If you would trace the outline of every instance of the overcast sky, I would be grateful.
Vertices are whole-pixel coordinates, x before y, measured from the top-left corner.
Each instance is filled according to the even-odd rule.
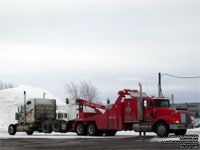
[[[109,97],[113,102],[117,95],[118,90],[126,88],[137,89],[140,81],[143,85],[143,90],[149,95],[157,95],[158,72],[184,76],[200,76],[200,0],[194,0],[98,0],[12,0],[0,0],[0,81],[9,82],[16,85],[23,84],[39,87],[46,89],[58,97],[65,98],[64,83],[73,81],[77,83],[83,80],[90,81],[97,87],[100,94],[100,99],[105,100]],[[195,102],[200,101],[200,79],[179,79],[163,76],[162,79],[162,86],[164,95],[169,96],[173,93],[175,96],[175,102]]]

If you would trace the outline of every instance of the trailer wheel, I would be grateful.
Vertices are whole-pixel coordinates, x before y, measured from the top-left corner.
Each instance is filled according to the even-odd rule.
[[[187,131],[187,129],[179,129],[181,130],[174,131],[174,133],[176,136],[179,135],[185,135]]]
[[[87,131],[90,136],[94,136],[98,135],[98,130],[95,124],[93,123],[89,123],[88,128],[87,126]]]
[[[27,135],[32,135],[33,133],[33,131],[26,131]]]
[[[51,133],[52,131],[51,125],[50,121],[47,121],[47,120],[43,122],[41,127],[43,132],[46,133]]]
[[[76,131],[77,135],[87,135],[86,129],[84,125],[82,124],[84,123],[77,123],[76,127]]]
[[[117,131],[113,130],[107,130],[106,132],[105,130],[105,135],[108,136],[115,136],[115,135]]]
[[[16,133],[16,125],[12,124],[10,124],[8,128],[8,133],[11,135],[15,135]]]
[[[160,122],[162,123],[158,123],[156,126],[155,130],[158,136],[161,137],[167,137],[169,133],[169,130],[167,125],[165,124],[167,123]]]
[[[52,123],[52,130],[55,132],[60,132],[61,130],[61,122],[57,120],[54,120]]]

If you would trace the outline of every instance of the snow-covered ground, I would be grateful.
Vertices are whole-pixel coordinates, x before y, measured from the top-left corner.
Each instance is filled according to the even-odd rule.
[[[34,134],[30,136],[25,133],[21,133],[19,132],[15,134],[17,135],[12,136],[10,135],[6,132],[1,132],[0,135],[0,139],[4,139],[21,138],[38,138],[53,139],[57,138],[64,139],[62,138],[68,139],[85,138],[123,138],[139,136],[139,134],[138,132],[130,131],[118,131],[116,135],[117,136],[77,136],[76,133],[69,132],[67,133],[55,133],[47,134],[35,132]],[[151,132],[147,132],[146,135],[147,136],[152,136],[154,137],[149,140],[151,142],[157,142],[174,140],[179,141],[179,139],[178,137],[174,138],[168,138],[170,137],[162,138],[158,137],[155,133]],[[200,128],[196,128],[194,129],[190,129],[187,131],[187,135],[198,135],[200,137]],[[198,140],[200,143],[200,139],[199,137]]]
[[[2,90],[0,92],[0,132],[4,132],[5,131],[7,132],[8,125],[16,122],[15,118],[15,114],[17,111],[17,107],[21,105],[23,105],[24,99],[24,95],[23,94],[25,90],[26,92],[26,97],[27,99],[34,98],[41,98],[43,97],[43,93],[46,93],[45,97],[47,98],[56,99],[56,103],[59,104],[64,104],[64,102],[61,102],[63,101],[46,90],[30,86],[22,85],[17,86],[19,87]]]
[[[29,138],[27,137],[34,138],[65,138],[69,139],[82,138],[123,138],[133,136],[138,136],[139,134],[138,132],[130,131],[120,131],[114,136],[77,136],[77,134],[72,132],[64,133],[54,133],[54,132],[50,134],[41,133],[35,132],[33,135],[29,136],[25,133],[19,132],[15,134],[17,135],[12,136],[5,132],[0,133],[0,139],[4,139],[17,138]],[[150,136],[156,136],[156,134],[151,132],[152,133],[148,133],[145,135]]]

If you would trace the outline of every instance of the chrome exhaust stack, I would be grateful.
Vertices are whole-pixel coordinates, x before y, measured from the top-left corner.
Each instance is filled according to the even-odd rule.
[[[43,95],[43,99],[45,99],[45,97],[46,93],[44,91]]]
[[[138,110],[137,108],[138,117],[138,121],[141,121],[139,122],[143,121],[143,102],[142,91],[142,87],[141,83],[137,83],[139,84],[140,91],[140,95],[137,100],[137,106]]]
[[[26,124],[26,91],[24,91],[24,124]]]

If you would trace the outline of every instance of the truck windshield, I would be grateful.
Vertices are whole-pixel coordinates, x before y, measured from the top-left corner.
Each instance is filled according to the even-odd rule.
[[[155,106],[158,107],[170,107],[170,105],[169,100],[157,99],[155,99]]]

